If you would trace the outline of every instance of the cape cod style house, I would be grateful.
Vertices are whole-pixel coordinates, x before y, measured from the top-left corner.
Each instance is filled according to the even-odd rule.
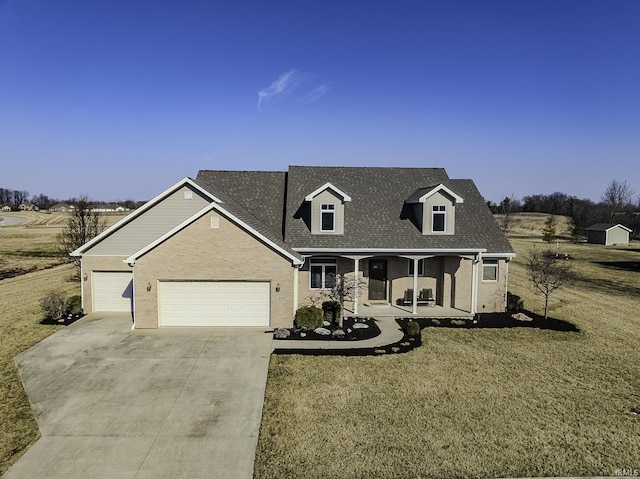
[[[398,309],[398,317],[442,309],[463,315],[504,310],[509,262],[515,253],[471,180],[450,179],[443,168],[312,167],[292,166],[285,172],[247,171],[200,171],[195,179],[184,178],[71,254],[82,258],[82,303],[85,312],[131,311],[135,329],[174,326],[242,326],[291,327],[296,309],[310,302],[331,287],[337,275],[358,279],[359,286],[346,306],[353,315],[380,304]]]

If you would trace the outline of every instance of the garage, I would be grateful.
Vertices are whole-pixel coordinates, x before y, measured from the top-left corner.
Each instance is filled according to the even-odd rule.
[[[92,274],[93,296],[93,311],[106,312],[128,312],[132,311],[133,289],[133,272],[94,272]]]
[[[180,326],[247,326],[268,327],[270,323],[270,282],[218,281],[160,281],[158,285],[159,303],[159,327]]]

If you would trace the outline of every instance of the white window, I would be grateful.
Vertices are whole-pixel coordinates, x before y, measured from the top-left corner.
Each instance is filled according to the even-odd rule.
[[[494,282],[498,280],[498,260],[483,260],[482,279],[484,281],[492,281]]]
[[[335,231],[335,204],[321,204],[321,223],[320,227],[321,231]]]
[[[446,205],[432,205],[432,232],[446,232]]]
[[[424,259],[420,259],[418,262],[418,276],[424,276]],[[410,259],[408,261],[408,276],[413,276],[414,274],[414,261]]]
[[[335,279],[337,272],[337,265],[335,261],[313,261],[310,265],[310,289],[329,289],[333,287],[335,283]]]

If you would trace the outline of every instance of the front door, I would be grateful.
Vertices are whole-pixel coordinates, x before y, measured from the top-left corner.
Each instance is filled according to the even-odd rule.
[[[369,259],[369,300],[387,300],[387,261],[383,259]]]

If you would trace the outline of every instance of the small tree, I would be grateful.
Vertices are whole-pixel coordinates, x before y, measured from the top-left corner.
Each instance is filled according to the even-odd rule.
[[[548,243],[551,243],[555,239],[557,234],[556,221],[555,216],[550,215],[545,222],[545,227],[543,230],[543,240]]]
[[[66,255],[78,248],[102,232],[106,227],[106,221],[99,213],[91,210],[87,196],[81,196],[76,204],[76,208],[71,212],[66,225],[62,231],[57,235],[58,249],[61,254]],[[73,257],[73,262],[80,270],[80,258]]]
[[[549,249],[542,251],[536,251],[536,249],[530,250],[525,259],[525,265],[528,276],[532,283],[535,294],[539,294],[543,296],[545,300],[544,316],[547,320],[549,297],[553,293],[562,287],[569,284],[575,280],[575,271],[569,259],[561,259],[557,256]]]
[[[505,235],[509,230],[512,222],[514,210],[517,208],[518,202],[513,194],[509,197],[505,197],[501,202],[498,208],[499,213],[502,215],[499,221],[500,226]]]
[[[356,291],[362,287],[361,282],[358,278],[344,276],[346,275],[336,274],[333,279],[334,279],[332,287],[325,291],[325,295],[329,300],[340,304],[340,315],[344,310],[344,301],[353,301],[355,298]]]

